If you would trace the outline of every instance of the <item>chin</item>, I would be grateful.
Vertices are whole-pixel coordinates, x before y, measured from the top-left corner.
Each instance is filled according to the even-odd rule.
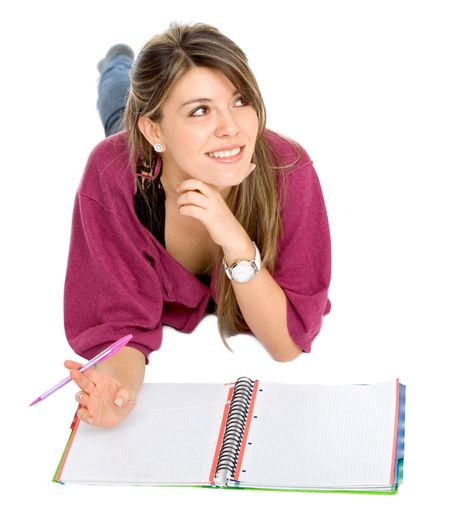
[[[221,190],[235,186],[237,186],[243,182],[245,178],[246,177],[242,177],[242,178],[234,180],[224,181],[218,182],[217,180],[215,181],[210,181],[209,184]]]
[[[225,188],[240,185],[251,173],[245,173],[237,170],[235,171],[227,171],[220,173],[220,171],[212,176],[210,172],[208,173],[209,178],[204,181],[219,188]],[[248,167],[245,169],[248,170]]]

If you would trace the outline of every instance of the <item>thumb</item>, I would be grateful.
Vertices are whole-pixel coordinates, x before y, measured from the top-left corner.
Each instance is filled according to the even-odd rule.
[[[65,361],[64,362],[64,366],[68,369],[80,369],[82,366],[83,365],[79,363],[71,360],[67,360]]]

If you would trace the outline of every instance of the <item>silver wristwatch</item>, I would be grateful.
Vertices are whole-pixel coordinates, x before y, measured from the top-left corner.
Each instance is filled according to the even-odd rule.
[[[225,256],[223,259],[223,263],[224,269],[229,279],[240,283],[244,283],[248,282],[254,278],[260,271],[261,267],[261,258],[260,253],[254,241],[253,243],[255,250],[255,255],[254,259],[250,261],[241,259],[239,259],[230,266],[226,264]]]

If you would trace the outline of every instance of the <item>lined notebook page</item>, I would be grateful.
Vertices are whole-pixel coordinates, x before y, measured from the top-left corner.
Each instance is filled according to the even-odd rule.
[[[239,480],[252,485],[279,487],[354,488],[385,486],[390,485],[391,465],[395,424],[396,392],[396,381],[373,385],[327,386],[309,386],[260,383]]]
[[[207,484],[228,391],[229,387],[221,384],[165,384],[152,383],[142,385],[135,409],[121,425],[111,429],[104,429],[81,423],[77,432],[61,476],[61,481],[97,483],[170,483]]]

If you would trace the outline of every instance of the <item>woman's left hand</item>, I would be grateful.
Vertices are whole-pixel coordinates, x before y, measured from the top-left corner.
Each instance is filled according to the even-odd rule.
[[[211,238],[216,244],[222,247],[226,247],[244,238],[248,239],[247,233],[231,211],[226,202],[219,191],[211,185],[196,179],[187,179],[178,185],[177,190],[180,194],[177,200],[180,215],[190,216],[197,219],[203,223],[208,231]]]

